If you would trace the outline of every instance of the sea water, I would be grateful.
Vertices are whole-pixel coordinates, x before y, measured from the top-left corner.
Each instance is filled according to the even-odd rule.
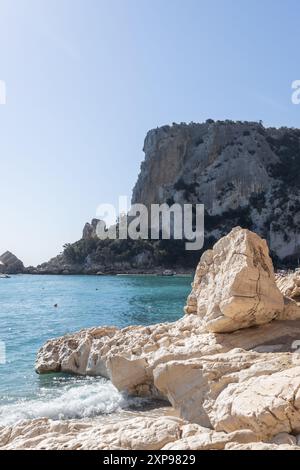
[[[144,403],[142,399],[126,397],[117,391],[110,382],[102,378],[82,377],[60,374],[37,375],[34,370],[36,353],[46,340],[88,327],[110,325],[121,327],[137,324],[147,325],[159,322],[174,321],[181,317],[185,301],[190,289],[192,277],[132,276],[41,276],[20,275],[0,280],[0,341],[4,342],[6,351],[6,362],[0,365],[0,426],[10,424],[23,419],[42,417],[58,419],[91,417],[106,413],[110,413],[129,406],[142,407]]]

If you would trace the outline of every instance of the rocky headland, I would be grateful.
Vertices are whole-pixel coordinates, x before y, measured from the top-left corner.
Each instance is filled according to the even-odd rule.
[[[259,122],[207,121],[203,123],[175,124],[148,131],[143,148],[145,156],[133,193],[132,202],[145,204],[148,208],[152,203],[184,204],[189,203],[201,203],[205,205],[205,245],[203,251],[210,248],[234,227],[239,225],[254,231],[267,240],[275,268],[294,267],[299,265],[300,243],[300,192],[299,187],[300,161],[298,157],[300,150],[300,130],[292,128],[266,128]],[[35,268],[27,268],[26,272],[34,274],[77,274],[154,273],[161,274],[164,269],[171,269],[177,272],[193,272],[202,252],[186,252],[184,240],[98,240],[95,231],[98,220],[94,219],[85,225],[81,239],[74,243],[65,245],[62,254]]]
[[[60,372],[107,377],[120,392],[166,400],[172,407],[159,416],[143,413],[117,419],[107,418],[106,424],[96,419],[56,421],[42,418],[0,428],[0,449],[154,449],[182,450],[245,449],[300,450],[300,355],[297,351],[300,344],[300,309],[299,298],[300,274],[296,272],[287,276],[275,275],[267,243],[255,233],[236,227],[201,256],[196,272],[191,293],[188,298],[184,316],[174,323],[163,323],[147,327],[133,326],[122,329],[111,327],[97,327],[48,341],[38,352],[35,370],[39,373]]]

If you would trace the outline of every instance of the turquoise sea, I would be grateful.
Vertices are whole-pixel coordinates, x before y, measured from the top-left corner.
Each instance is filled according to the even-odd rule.
[[[41,276],[20,275],[5,279],[0,279],[0,340],[6,344],[6,362],[0,365],[0,425],[10,424],[22,419],[46,416],[55,419],[88,417],[111,412],[130,406],[142,406],[142,400],[128,398],[119,393],[109,382],[101,378],[88,378],[54,374],[40,376],[35,373],[34,368],[35,357],[38,350],[46,340],[87,327],[110,325],[121,327],[136,324],[145,325],[165,321],[173,321],[181,317],[186,298],[190,290],[192,277],[130,276]]]

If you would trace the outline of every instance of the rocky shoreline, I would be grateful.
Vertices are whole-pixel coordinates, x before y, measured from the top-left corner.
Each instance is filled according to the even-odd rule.
[[[48,341],[38,352],[36,366],[37,373],[64,372],[109,378],[118,390],[130,395],[144,396],[168,401],[172,408],[158,415],[139,414],[116,420],[110,416],[106,424],[98,419],[55,421],[44,418],[20,422],[15,425],[0,428],[0,449],[86,449],[211,450],[215,449],[246,450],[250,449],[281,450],[300,450],[300,355],[297,351],[300,344],[300,274],[275,275],[267,243],[254,233],[237,227],[203,254],[197,268],[191,294],[188,298],[184,317],[173,323],[163,323],[147,327],[131,326],[121,330],[114,327],[102,327],[86,329],[70,335]]]
[[[51,270],[41,270],[34,268],[25,268],[24,272],[17,274],[40,275],[59,275],[63,276],[66,275],[103,276],[169,276],[167,277],[176,276],[193,276],[194,271],[190,270],[181,270],[177,271],[160,269],[138,270],[133,269],[131,270],[107,270],[103,272],[95,271],[97,270],[79,271],[65,270],[61,271]]]

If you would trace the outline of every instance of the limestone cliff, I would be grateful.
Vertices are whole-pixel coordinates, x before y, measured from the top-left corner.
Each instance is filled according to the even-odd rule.
[[[152,203],[205,203],[206,215],[205,223],[207,240],[212,237],[215,241],[236,225],[252,229],[267,239],[273,254],[281,260],[297,262],[300,252],[300,129],[266,128],[260,123],[252,122],[213,121],[209,120],[202,124],[175,124],[151,130],[146,137],[144,147],[145,159],[141,166],[141,171],[133,191],[132,203],[143,203],[148,206]]]

